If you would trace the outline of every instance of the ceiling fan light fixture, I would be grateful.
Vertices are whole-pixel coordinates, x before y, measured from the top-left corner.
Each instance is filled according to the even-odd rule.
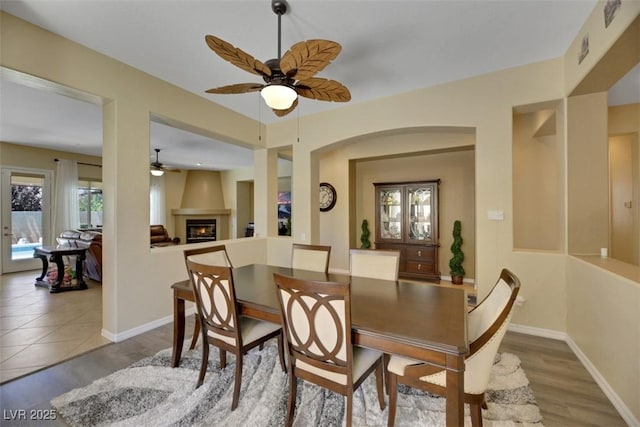
[[[164,171],[160,169],[151,169],[150,172],[152,176],[154,176],[158,177],[163,175],[164,173]]]
[[[271,108],[277,110],[285,110],[289,109],[297,98],[297,93],[294,89],[287,85],[279,84],[269,84],[262,89],[260,93],[267,105]]]

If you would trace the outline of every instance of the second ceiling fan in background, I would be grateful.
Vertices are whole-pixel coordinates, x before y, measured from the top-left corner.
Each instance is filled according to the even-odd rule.
[[[281,56],[281,17],[288,9],[285,1],[272,0],[272,10],[278,17],[278,57],[262,62],[242,50],[219,38],[211,35],[205,37],[206,44],[222,58],[244,70],[262,77],[265,83],[240,83],[209,89],[206,93],[219,94],[237,94],[260,91],[267,104],[277,116],[282,117],[294,110],[298,104],[298,96],[321,101],[340,102],[347,102],[351,100],[351,94],[345,86],[337,81],[313,76],[325,68],[341,51],[340,44],[328,40],[316,39],[298,42],[291,47],[285,54]]]

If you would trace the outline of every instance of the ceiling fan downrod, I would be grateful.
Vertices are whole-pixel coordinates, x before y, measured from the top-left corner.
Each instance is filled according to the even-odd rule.
[[[287,3],[283,0],[272,0],[272,9],[274,13],[278,16],[278,29],[277,52],[277,59],[280,60],[281,58],[281,16],[287,12]]]

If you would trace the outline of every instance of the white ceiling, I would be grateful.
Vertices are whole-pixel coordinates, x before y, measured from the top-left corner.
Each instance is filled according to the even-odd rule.
[[[289,11],[282,18],[282,50],[301,40],[320,38],[336,41],[342,45],[341,55],[317,76],[338,80],[351,90],[353,104],[493,71],[562,56],[595,5],[596,0],[435,0],[431,1],[367,0],[289,0]],[[289,117],[276,118],[255,93],[238,95],[210,95],[203,92],[209,88],[241,82],[260,82],[260,78],[237,68],[214,54],[203,41],[206,34],[216,35],[264,62],[277,55],[277,16],[272,12],[270,0],[252,1],[241,0],[179,1],[117,0],[70,1],[2,0],[3,10],[257,120],[268,123],[296,118],[344,105],[301,98],[298,108]],[[0,140],[100,156],[101,136],[100,107],[66,97],[12,83],[3,78],[1,82]],[[203,160],[206,169],[224,169],[252,164],[250,151],[224,144],[216,145],[209,139],[152,122],[150,153],[157,147],[162,149],[160,160],[164,163],[185,168]],[[235,158],[225,165],[217,163],[226,158],[225,146]],[[634,91],[622,90],[620,95],[627,96]]]

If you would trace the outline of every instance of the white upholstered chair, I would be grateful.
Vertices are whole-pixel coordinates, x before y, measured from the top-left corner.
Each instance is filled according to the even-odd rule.
[[[512,313],[512,309],[520,287],[520,282],[516,276],[507,269],[503,269],[497,282],[484,300],[468,313],[468,334],[470,342],[470,353],[465,359],[464,388],[464,402],[470,404],[471,420],[474,427],[482,426],[482,407],[486,408],[485,393],[489,380],[490,372],[499,346],[506,332]],[[446,371],[419,361],[392,355],[387,365],[389,392],[389,413],[388,426],[394,426],[397,398],[397,384],[403,384],[441,395],[446,395]]]
[[[299,269],[328,273],[329,261],[331,246],[317,245],[295,244],[292,245],[292,268]]]
[[[233,268],[233,266],[226,250],[225,245],[217,245],[217,246],[189,249],[184,250],[185,263],[188,259],[189,260],[204,264],[219,266],[229,267]]]
[[[297,377],[346,396],[346,425],[351,426],[353,399],[353,392],[375,369],[379,404],[382,410],[385,406],[383,390],[382,356],[381,352],[352,345],[350,294],[350,284],[320,281],[306,281],[285,276],[275,273],[274,280],[276,285],[288,357],[289,390],[288,409],[285,422],[285,426],[291,426],[294,418],[297,384]]]
[[[225,245],[219,245],[215,246],[205,247],[184,250],[185,264],[188,260],[204,264],[234,268],[233,267],[228,254]],[[190,346],[190,349],[194,349],[198,340],[200,329],[200,321],[198,316],[196,315],[194,330]]]
[[[196,388],[202,385],[208,367],[209,345],[217,346],[220,351],[220,366],[223,370],[226,366],[226,352],[231,352],[236,356],[235,379],[231,410],[237,409],[242,376],[243,355],[254,347],[262,345],[265,341],[277,337],[281,368],[285,371],[285,367],[281,325],[239,315],[231,267],[214,266],[207,264],[203,264],[187,259],[186,263],[195,297],[198,314],[201,323],[203,340],[202,351],[202,360]]]
[[[398,278],[400,251],[391,250],[379,250],[357,249],[350,249],[350,274],[354,276],[380,279],[387,280],[397,280]]]

